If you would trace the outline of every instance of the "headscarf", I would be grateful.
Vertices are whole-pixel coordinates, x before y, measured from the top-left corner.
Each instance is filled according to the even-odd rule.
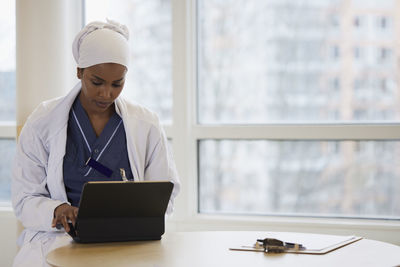
[[[92,22],[88,24],[79,32],[75,38],[72,46],[73,54],[79,68],[84,68],[103,63],[117,63],[123,65],[128,68],[129,62],[129,47],[128,43],[129,37],[129,31],[126,26],[114,21],[107,19],[106,23],[99,21]]]

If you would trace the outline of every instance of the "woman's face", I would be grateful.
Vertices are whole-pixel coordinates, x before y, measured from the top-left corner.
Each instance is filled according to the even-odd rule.
[[[102,113],[107,111],[113,107],[114,100],[119,96],[124,86],[127,69],[125,66],[114,63],[102,63],[104,64],[99,64],[83,69],[78,68],[78,72],[77,74],[82,83],[82,89],[79,97],[82,105],[88,113]]]

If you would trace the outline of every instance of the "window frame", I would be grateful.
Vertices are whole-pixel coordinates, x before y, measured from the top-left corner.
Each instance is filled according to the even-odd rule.
[[[400,220],[370,219],[329,218],[274,216],[259,216],[211,215],[199,213],[198,208],[199,199],[198,190],[199,179],[198,174],[198,141],[205,139],[259,140],[356,140],[400,140],[400,121],[391,121],[379,123],[373,122],[318,123],[312,124],[293,123],[248,125],[215,125],[199,124],[197,116],[198,79],[197,74],[197,14],[197,0],[172,0],[172,38],[173,112],[172,124],[164,126],[167,136],[171,139],[174,155],[181,181],[181,191],[176,202],[176,211],[173,217],[169,219],[169,228],[184,230],[252,230],[279,231],[292,231],[353,234],[383,240],[400,244]]]
[[[0,121],[0,139],[15,139],[16,137],[16,121]]]

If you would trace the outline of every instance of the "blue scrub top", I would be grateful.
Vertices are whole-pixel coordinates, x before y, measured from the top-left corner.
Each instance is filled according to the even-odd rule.
[[[69,114],[67,133],[66,151],[63,163],[63,172],[64,182],[68,199],[71,205],[78,207],[83,186],[87,181],[122,181],[120,169],[124,168],[127,180],[133,180],[133,175],[130,166],[128,155],[125,130],[120,116],[116,113],[110,118],[99,137],[97,137],[95,132],[87,115],[80,102],[79,94],[74,103]],[[96,160],[113,171],[111,178],[85,164],[90,157]]]

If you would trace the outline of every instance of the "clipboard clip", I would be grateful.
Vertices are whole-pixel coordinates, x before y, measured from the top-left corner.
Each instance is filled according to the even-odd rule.
[[[282,253],[289,250],[294,251],[305,250],[305,248],[302,244],[286,242],[282,241],[278,239],[270,238],[266,238],[264,239],[257,239],[257,241],[254,245],[254,248],[259,249],[263,249],[264,252],[271,253]]]

